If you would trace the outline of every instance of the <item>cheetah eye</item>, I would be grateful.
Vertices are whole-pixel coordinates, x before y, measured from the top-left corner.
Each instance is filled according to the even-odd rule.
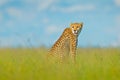
[[[77,28],[78,29],[79,29],[78,25]]]
[[[74,28],[74,26],[71,27]]]

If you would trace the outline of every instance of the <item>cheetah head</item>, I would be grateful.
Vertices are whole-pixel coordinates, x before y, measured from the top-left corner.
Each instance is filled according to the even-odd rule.
[[[81,31],[83,25],[82,21],[81,23],[71,23],[70,27],[72,31],[73,34],[78,36]]]

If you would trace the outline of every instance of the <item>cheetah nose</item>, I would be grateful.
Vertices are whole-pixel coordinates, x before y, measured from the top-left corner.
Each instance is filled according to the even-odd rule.
[[[77,30],[74,30],[75,33],[77,33]]]

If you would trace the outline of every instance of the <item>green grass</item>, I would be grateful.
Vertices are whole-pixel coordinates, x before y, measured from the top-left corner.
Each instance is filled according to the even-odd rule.
[[[7,48],[5,49],[0,49],[0,80],[120,80],[120,49],[118,48],[86,48],[78,49],[77,52],[77,60],[76,64],[68,63],[59,64],[57,63],[52,63],[46,59],[46,57],[47,49],[25,49],[19,48],[17,49]]]

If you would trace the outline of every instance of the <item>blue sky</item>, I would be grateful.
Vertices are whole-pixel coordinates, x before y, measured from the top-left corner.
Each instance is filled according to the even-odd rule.
[[[58,39],[62,32],[66,27],[69,27],[69,24],[75,22],[83,22],[84,26],[82,31],[79,37],[79,41],[78,45],[83,47],[88,46],[99,46],[103,47],[110,46],[120,46],[120,0],[0,0],[0,47],[9,47],[24,46],[22,47],[31,46],[38,46],[43,45],[50,46]]]

